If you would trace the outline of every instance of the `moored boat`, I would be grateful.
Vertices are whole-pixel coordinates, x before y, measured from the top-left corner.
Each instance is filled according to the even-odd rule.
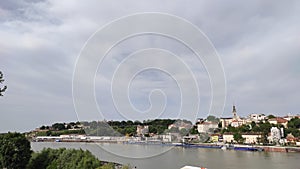
[[[250,146],[244,146],[240,145],[236,146],[236,144],[233,149],[235,150],[244,151],[263,151],[263,149],[258,147]]]

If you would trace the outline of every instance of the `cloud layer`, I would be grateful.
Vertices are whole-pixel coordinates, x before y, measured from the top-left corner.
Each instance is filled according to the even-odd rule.
[[[21,1],[14,0],[0,2],[0,69],[4,74],[8,89],[4,97],[0,98],[0,132],[11,131],[26,131],[44,124],[49,124],[60,121],[75,121],[79,120],[74,109],[72,97],[72,78],[77,58],[81,49],[90,36],[101,27],[115,19],[138,12],[159,12],[172,14],[186,19],[195,25],[205,33],[217,50],[223,63],[227,81],[227,101],[223,112],[215,112],[224,116],[231,116],[230,112],[232,104],[236,104],[240,115],[244,116],[250,113],[259,113],[283,115],[290,113],[295,114],[299,113],[300,87],[300,24],[299,20],[300,12],[300,2],[296,1],[285,2],[263,1],[245,1],[241,2],[231,1],[190,1],[186,2],[178,1],[154,1],[150,2],[142,1],[137,2],[133,1],[94,1],[84,2],[49,0],[50,1],[27,0]],[[123,119],[113,108],[113,102],[108,99],[112,72],[120,62],[134,51],[145,48],[161,48],[172,52],[182,57],[196,76],[200,93],[200,103],[199,116],[205,117],[209,110],[211,95],[209,77],[201,60],[195,62],[194,55],[178,42],[164,37],[146,35],[129,39],[119,44],[108,54],[104,64],[98,69],[95,82],[96,97],[99,105],[104,110],[106,119]],[[144,110],[149,107],[148,94],[154,88],[164,89],[169,97],[168,101],[169,105],[163,117],[176,117],[176,111],[180,102],[178,88],[172,79],[164,73],[153,70],[139,74],[135,79],[130,89],[132,103],[139,109]],[[131,29],[129,24],[128,27],[119,29]]]

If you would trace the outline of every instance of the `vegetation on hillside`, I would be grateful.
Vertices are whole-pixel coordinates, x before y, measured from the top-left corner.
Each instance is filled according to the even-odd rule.
[[[300,137],[300,119],[298,117],[296,117],[292,119],[288,122],[287,126],[289,127],[285,129],[285,136],[290,133],[295,137]]]
[[[172,132],[177,131],[183,134],[187,134],[189,131],[179,130],[175,128],[168,131],[168,126],[176,123],[181,122],[192,125],[190,121],[185,120],[163,119],[156,119],[154,120],[144,120],[143,122],[137,121],[130,121],[132,120],[124,121],[99,121],[85,122],[87,121],[79,122],[72,122],[67,124],[65,123],[56,123],[51,126],[41,126],[39,131],[34,136],[57,136],[65,134],[82,134],[98,136],[136,136],[137,125],[145,126],[149,126],[149,133],[158,134],[162,134],[168,132]],[[196,128],[192,128],[191,132],[194,134],[197,133]]]

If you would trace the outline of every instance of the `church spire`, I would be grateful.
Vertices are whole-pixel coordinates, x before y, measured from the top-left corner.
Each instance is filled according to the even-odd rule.
[[[240,117],[237,116],[236,107],[237,106],[233,105],[233,110],[232,111],[233,115],[233,119],[238,119]]]
[[[236,113],[236,108],[234,104],[233,107],[233,111],[231,112]]]

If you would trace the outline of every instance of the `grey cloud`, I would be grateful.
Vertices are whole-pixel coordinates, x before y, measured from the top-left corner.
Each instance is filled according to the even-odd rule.
[[[20,131],[29,130],[44,124],[50,124],[57,121],[66,121],[77,120],[72,100],[72,76],[77,57],[81,48],[92,33],[108,22],[123,16],[139,12],[160,12],[173,14],[186,19],[196,25],[211,39],[222,59],[227,79],[228,93],[224,116],[230,116],[231,107],[233,103],[237,104],[240,115],[246,115],[253,112],[274,113],[281,115],[288,113],[299,113],[299,80],[299,48],[300,40],[299,35],[300,25],[298,20],[300,6],[298,1],[276,2],[270,0],[264,1],[192,1],[187,2],[175,1],[164,1],[144,2],[128,1],[124,2],[110,1],[96,1],[82,2],[51,0],[47,1],[31,0],[24,1],[0,1],[0,60],[0,68],[5,75],[5,83],[9,87],[4,97],[0,99],[1,131],[16,130]],[[201,104],[199,115],[204,116],[208,111],[211,97],[210,90],[209,78],[201,61],[195,62],[194,56],[179,43],[159,37],[147,36],[129,39],[112,50],[108,57],[106,64],[98,70],[96,85],[97,98],[100,104],[106,105],[103,109],[109,118],[122,119],[115,111],[111,102],[105,99],[109,92],[110,78],[114,69],[118,63],[135,50],[147,47],[156,47],[168,50],[183,57],[194,73],[200,86]],[[143,91],[143,87],[147,87],[144,93],[151,89],[150,78],[155,80],[155,87],[163,87],[171,96],[177,93],[167,85],[173,85],[163,75],[149,72],[136,79],[133,90],[137,89],[135,104],[143,109],[148,103],[148,98],[137,91]],[[170,100],[174,104],[168,111],[176,111],[178,101]],[[127,29],[131,29],[129,24]],[[84,78],[81,83],[85,83]]]

